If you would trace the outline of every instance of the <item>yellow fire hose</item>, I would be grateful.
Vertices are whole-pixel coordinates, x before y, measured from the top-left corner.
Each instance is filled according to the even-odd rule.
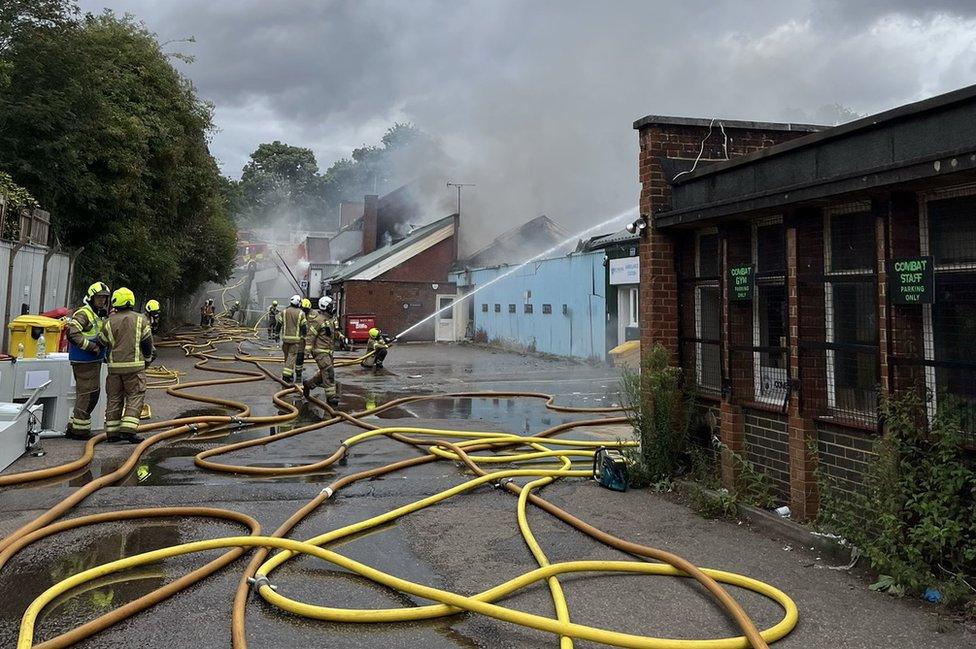
[[[382,437],[424,449],[425,455],[339,478],[288,519],[270,536],[260,536],[254,521],[235,518],[251,527],[252,535],[191,542],[128,557],[81,572],[49,588],[28,607],[23,616],[17,648],[33,647],[34,623],[44,607],[72,588],[121,570],[179,555],[221,548],[236,548],[236,557],[247,548],[259,548],[241,579],[234,601],[232,638],[235,649],[244,649],[243,619],[249,577],[256,577],[255,587],[267,602],[294,614],[337,622],[374,623],[428,619],[468,611],[558,635],[562,649],[572,648],[572,638],[625,647],[688,649],[762,648],[788,634],[797,625],[797,609],[789,597],[774,587],[735,573],[697,568],[675,555],[624,541],[584,523],[532,493],[559,478],[590,477],[591,471],[573,470],[570,457],[591,458],[597,446],[625,446],[626,442],[609,443],[555,438],[556,434],[582,426],[626,420],[622,416],[570,422],[530,436],[503,433],[405,427],[380,428],[360,419],[406,403],[435,398],[524,397],[545,399],[547,408],[563,412],[620,413],[618,408],[577,408],[554,405],[552,395],[533,393],[476,392],[404,397],[362,412],[342,413],[313,397],[311,401],[327,412],[326,420],[270,436],[222,446],[198,454],[193,461],[203,469],[262,475],[285,475],[309,472],[337,462],[354,445]],[[359,563],[321,546],[385,524],[486,484],[496,484],[518,495],[517,516],[520,531],[539,567],[476,595],[467,596],[410,582]],[[0,542],[0,571],[12,555],[40,539],[73,527],[105,521],[168,515],[228,516],[209,508],[162,508],[109,513],[53,522],[90,494],[125,477],[145,451],[153,445],[180,436],[235,427],[269,426],[295,418],[298,409],[282,398],[296,389],[286,385],[272,396],[281,415],[253,418],[247,405],[185,390],[212,385],[269,379],[282,382],[260,363],[281,360],[246,355],[240,345],[256,338],[256,330],[220,326],[222,331],[195,335],[178,335],[159,346],[181,347],[186,354],[200,359],[195,369],[233,375],[227,378],[180,383],[165,386],[169,395],[237,410],[238,416],[190,417],[142,425],[140,431],[167,429],[142,441],[118,470],[86,484],[67,499]],[[573,623],[557,577],[579,572],[611,572],[693,577],[702,584],[743,629],[744,636],[703,640],[685,640],[646,637]],[[476,476],[441,492],[302,542],[284,538],[294,526],[340,489],[355,481],[433,461],[461,462]],[[313,555],[383,585],[436,603],[412,608],[360,610],[305,604],[273,590],[267,576],[297,554]],[[319,429],[344,421],[368,430],[345,439],[330,458],[298,467],[276,468],[222,465],[205,458]],[[656,561],[573,561],[551,564],[527,523],[526,506],[530,502],[592,537],[635,556]],[[219,568],[228,554],[116,610],[38,646],[53,649],[70,645],[168,597]],[[760,634],[739,606],[717,582],[744,587],[772,599],[785,611],[782,620]],[[524,613],[495,603],[506,596],[541,580],[550,587],[556,618]],[[103,434],[88,442],[81,458],[58,467],[0,477],[0,486],[53,478],[88,465]],[[485,471],[480,465],[536,463],[554,458],[559,464]],[[208,366],[209,361],[251,363],[261,372]],[[214,355],[219,344],[236,341],[238,353],[230,357]],[[523,486],[513,478],[535,478]],[[283,550],[268,559],[268,548]]]

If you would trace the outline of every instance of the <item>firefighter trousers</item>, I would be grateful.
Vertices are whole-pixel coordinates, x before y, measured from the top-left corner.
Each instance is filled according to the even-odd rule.
[[[327,397],[335,396],[337,392],[333,359],[331,352],[321,351],[314,351],[313,358],[318,368],[316,374],[308,381],[311,388],[323,386]]]
[[[70,363],[75,382],[75,401],[72,415],[69,421],[69,429],[79,433],[88,433],[91,429],[91,416],[97,404],[100,394],[100,375],[102,362],[90,362],[88,363]]]
[[[282,348],[284,359],[284,363],[282,367],[282,379],[289,382],[294,382],[296,362],[301,343],[299,342],[282,342]]]
[[[146,386],[146,375],[144,370],[123,374],[117,374],[109,373],[106,380],[106,394],[107,398],[105,430],[109,439],[117,437],[123,433],[135,433],[138,425],[145,398]]]

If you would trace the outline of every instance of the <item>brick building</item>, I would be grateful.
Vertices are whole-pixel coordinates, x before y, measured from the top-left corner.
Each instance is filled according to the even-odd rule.
[[[645,117],[634,124],[640,139],[641,212],[650,222],[641,242],[641,347],[663,343],[694,383],[701,407],[713,413],[723,443],[763,469],[799,518],[813,516],[817,503],[813,461],[818,455],[825,473],[855,489],[879,428],[878,393],[924,387],[934,396],[929,415],[948,400],[957,400],[970,412],[976,403],[976,125],[976,85],[836,127],[654,117]],[[723,476],[732,481],[733,464],[724,457]],[[970,416],[968,444],[976,445]]]

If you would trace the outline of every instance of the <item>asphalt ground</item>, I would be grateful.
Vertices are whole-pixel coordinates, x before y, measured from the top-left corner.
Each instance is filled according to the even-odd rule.
[[[586,521],[623,538],[678,553],[698,565],[736,572],[770,583],[793,597],[800,611],[800,625],[777,648],[973,647],[975,635],[941,616],[938,607],[870,592],[863,577],[826,569],[831,560],[757,533],[741,522],[704,520],[673,499],[644,491],[610,492],[590,481],[573,479],[546,486],[541,495]],[[405,578],[469,595],[536,567],[516,527],[514,496],[485,486],[332,547],[355,559]],[[376,440],[353,448],[347,460],[322,473],[284,478],[264,478],[205,472],[193,466],[192,455],[212,446],[272,432],[267,429],[239,431],[219,440],[175,440],[152,447],[142,459],[143,470],[87,498],[70,516],[127,508],[203,504],[253,515],[268,533],[337,476],[411,457],[418,452],[394,441]],[[589,406],[617,404],[619,378],[612,369],[462,345],[411,344],[395,347],[383,372],[341,367],[342,409],[355,410],[399,396],[464,391],[534,391],[555,394],[559,404]],[[15,557],[0,574],[0,647],[13,646],[23,609],[44,589],[77,571],[124,556],[187,541],[246,532],[234,524],[196,519],[162,519],[149,522],[114,523],[75,530],[38,542]],[[556,637],[471,614],[408,624],[345,625],[308,620],[280,611],[256,597],[248,606],[247,629],[250,647],[557,647]],[[736,629],[697,586],[683,579],[645,576],[575,575],[562,578],[573,621],[634,633],[692,639],[737,635]],[[229,647],[230,606],[243,559],[205,581],[82,643],[78,647]],[[300,540],[386,511],[462,482],[467,475],[453,463],[437,462],[347,487],[302,522],[290,536]],[[421,401],[370,419],[373,423],[527,433],[588,416],[550,411],[537,399],[479,398]],[[172,559],[107,578],[56,602],[39,620],[36,639],[45,640],[152,590],[218,555],[214,552]],[[354,607],[411,606],[418,600],[372,584],[312,557],[293,560],[272,575],[280,591],[305,602]],[[48,484],[0,489],[0,535],[9,534],[92,478],[117,468],[133,447],[100,444],[91,467]],[[359,429],[343,424],[220,457],[226,463],[273,466],[308,463],[330,455],[341,440]],[[530,507],[529,523],[551,561],[628,558]],[[200,392],[250,403],[255,414],[271,414],[270,397],[278,384],[266,381],[200,388]],[[45,457],[20,459],[7,474],[74,460],[82,449],[77,441],[45,440]],[[152,390],[148,398],[156,420],[214,410]],[[536,585],[503,600],[507,606],[552,616],[548,589]],[[781,614],[776,605],[752,593],[731,589],[762,629],[775,623]],[[163,349],[159,363],[183,372],[182,381],[216,378],[216,374],[198,371],[177,349]],[[589,439],[613,439],[628,434],[623,426],[607,426],[571,433]],[[314,421],[321,413],[305,406],[300,421]]]

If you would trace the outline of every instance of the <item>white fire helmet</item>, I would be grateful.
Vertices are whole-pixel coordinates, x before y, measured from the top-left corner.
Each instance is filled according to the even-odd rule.
[[[289,301],[290,305],[296,307],[300,306],[301,300],[301,296],[296,294],[291,297]]]
[[[328,310],[333,303],[333,299],[328,296],[322,296],[318,302],[318,306],[319,310],[324,311]]]

